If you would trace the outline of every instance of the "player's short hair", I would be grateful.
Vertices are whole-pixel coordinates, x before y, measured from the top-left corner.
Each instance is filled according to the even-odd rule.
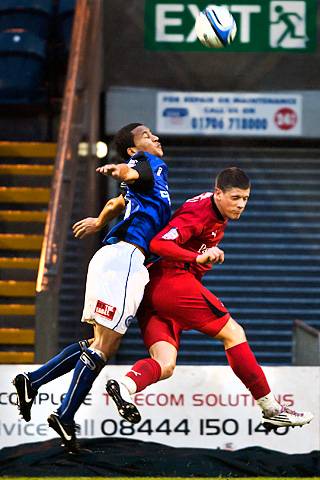
[[[250,188],[250,181],[248,177],[243,170],[237,167],[228,167],[220,172],[217,176],[215,183],[215,187],[220,189],[224,192],[228,190],[233,188],[237,188],[245,190]]]
[[[143,125],[142,123],[131,123],[126,125],[119,130],[115,135],[113,139],[113,142],[115,149],[120,157],[124,159],[130,158],[127,152],[127,149],[134,146],[133,136],[132,131],[137,127]]]

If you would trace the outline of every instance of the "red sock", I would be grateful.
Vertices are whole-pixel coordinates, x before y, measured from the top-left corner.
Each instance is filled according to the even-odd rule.
[[[155,360],[151,358],[147,358],[138,361],[133,365],[131,369],[126,375],[132,379],[136,383],[137,388],[136,392],[140,392],[150,385],[157,382],[160,378],[161,374],[161,367],[159,363]]]
[[[226,350],[226,355],[230,366],[236,375],[250,391],[255,400],[256,400],[266,395],[271,391],[262,369],[257,362],[255,357],[248,343],[244,342]]]

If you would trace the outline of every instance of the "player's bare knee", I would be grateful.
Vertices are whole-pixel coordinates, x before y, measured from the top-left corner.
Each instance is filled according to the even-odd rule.
[[[175,368],[176,364],[172,362],[159,362],[161,367],[161,380],[169,378],[173,375]]]
[[[242,343],[246,341],[246,336],[243,327],[236,322],[235,321],[233,327],[228,333],[228,334],[224,340],[228,343],[228,348],[230,348],[230,345],[234,346],[238,344]]]
[[[224,341],[225,347],[230,348],[230,347],[246,341],[246,337],[245,332],[241,325],[232,318],[230,318],[227,323],[218,334],[216,337],[219,340]]]
[[[240,340],[241,342],[246,341],[246,335],[244,330],[243,327],[236,322],[235,321],[236,325],[234,338]]]

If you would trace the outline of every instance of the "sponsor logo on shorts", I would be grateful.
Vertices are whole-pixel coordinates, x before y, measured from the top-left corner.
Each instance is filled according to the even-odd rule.
[[[174,240],[178,238],[179,234],[177,229],[175,228],[171,228],[168,232],[163,235],[162,238],[166,240]]]
[[[129,327],[132,322],[134,318],[132,315],[130,316],[129,316],[125,319],[125,323],[126,327]]]
[[[98,299],[95,309],[95,313],[96,313],[110,320],[113,320],[116,310],[116,307],[114,307],[103,302],[99,300]]]

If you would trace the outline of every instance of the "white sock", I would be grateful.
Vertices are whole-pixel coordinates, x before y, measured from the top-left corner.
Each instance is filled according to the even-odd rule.
[[[271,392],[265,396],[260,398],[261,399],[256,400],[257,403],[263,411],[265,413],[269,416],[273,416],[280,412],[281,407],[277,400],[275,398],[272,392]]]
[[[135,393],[136,393],[137,388],[136,384],[131,378],[127,376],[124,376],[119,379],[119,382],[126,387],[130,395],[132,395]]]

